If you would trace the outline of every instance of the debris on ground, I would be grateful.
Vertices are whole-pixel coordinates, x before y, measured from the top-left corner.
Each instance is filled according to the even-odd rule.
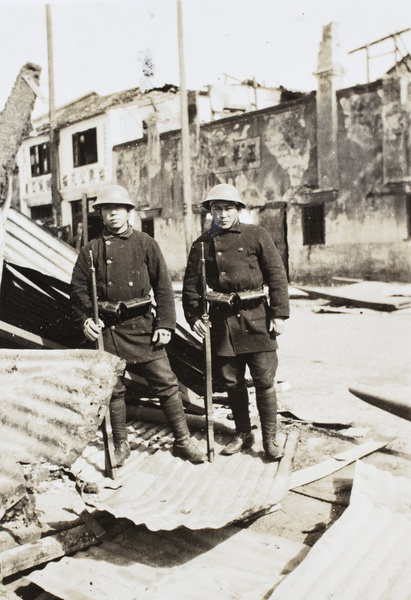
[[[352,600],[374,600],[378,598],[408,598],[411,587],[411,546],[409,542],[411,534],[411,482],[409,478],[398,477],[361,462],[356,463],[354,482],[349,506],[344,513],[323,535],[296,569],[276,587],[272,594],[264,597],[274,600],[298,599],[313,600],[320,598],[348,598]]]
[[[391,311],[407,308],[411,306],[411,284],[366,281],[343,286],[327,287],[293,286],[304,292],[311,298],[321,298],[329,300],[333,305],[352,306],[356,307],[369,308],[376,310]]]

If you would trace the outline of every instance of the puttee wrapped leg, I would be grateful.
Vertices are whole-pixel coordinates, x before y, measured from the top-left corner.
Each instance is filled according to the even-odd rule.
[[[225,455],[232,455],[244,449],[250,448],[254,441],[251,429],[251,424],[249,412],[249,398],[246,384],[245,382],[233,388],[229,389],[228,394],[228,398],[236,428],[236,436],[231,442],[224,447],[221,453]]]
[[[274,386],[270,388],[262,390],[260,389],[256,389],[256,398],[257,406],[260,418],[262,434],[263,446],[266,456],[271,461],[278,461],[285,455],[282,447],[276,442],[277,424],[277,398]]]

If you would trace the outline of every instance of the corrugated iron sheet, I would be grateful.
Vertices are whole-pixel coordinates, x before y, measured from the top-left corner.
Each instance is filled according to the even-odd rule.
[[[34,271],[28,273],[25,269],[5,264],[4,266],[0,300],[0,320],[13,326],[44,338],[65,347],[82,347],[84,339],[76,324],[72,314],[68,298],[68,292],[63,292],[50,285],[48,289],[41,289],[39,278],[45,277]]]
[[[153,533],[142,527],[131,526],[128,530],[111,541],[106,541],[102,545],[60,560],[30,574],[28,578],[47,591],[65,600],[115,600],[175,600],[232,600],[242,598],[249,600],[260,600],[304,557],[308,549],[304,545],[268,534],[260,534],[232,527],[221,530],[210,530],[195,532],[182,529],[171,532]]]
[[[42,228],[30,219],[15,209],[9,209],[6,225],[5,260],[10,263],[32,268],[42,273],[56,278],[69,284],[77,253],[72,247]]]
[[[350,505],[336,523],[322,536],[298,568],[283,581],[269,598],[273,600],[316,600],[320,598],[338,600],[409,600],[411,595],[411,482],[408,478],[398,477],[369,465],[357,462]]]
[[[0,350],[0,457],[13,457],[17,460],[33,461],[44,460],[61,465],[70,466],[94,437],[106,411],[117,376],[123,364],[120,359],[105,352],[70,350],[39,351],[31,350]]]
[[[286,443],[286,456],[280,463],[266,462],[261,446],[261,440],[257,440],[250,452],[227,456],[219,454],[228,437],[221,434],[216,436],[216,454],[214,462],[195,465],[174,457],[171,450],[172,442],[171,433],[168,427],[141,422],[137,422],[128,428],[132,451],[131,457],[120,470],[117,479],[113,482],[103,479],[104,464],[101,445],[90,445],[79,460],[72,467],[73,472],[80,478],[98,485],[100,493],[84,495],[85,501],[94,507],[108,512],[119,518],[124,517],[138,524],[145,524],[151,531],[170,530],[183,526],[190,529],[219,528],[267,510],[281,501],[289,489],[291,460],[295,449],[298,433],[291,433]],[[192,440],[206,453],[206,435],[198,434]]]
[[[377,310],[391,311],[409,307],[411,304],[411,288],[410,284],[365,281],[363,282],[337,287],[318,287],[294,286],[307,293],[311,298],[322,298],[330,300],[341,305],[347,304],[352,306],[369,308]]]

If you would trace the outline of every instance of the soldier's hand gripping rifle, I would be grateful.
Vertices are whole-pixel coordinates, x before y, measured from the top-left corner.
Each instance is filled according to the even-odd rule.
[[[204,243],[201,243],[201,260],[202,312],[202,321],[205,327],[204,344],[204,366],[205,388],[205,392],[204,396],[205,400],[206,424],[207,438],[207,452],[209,461],[213,463],[214,457],[214,425],[213,421],[212,386],[212,361],[211,348],[210,329],[211,325],[208,313],[206,287],[206,270],[204,250]]]
[[[110,409],[108,406],[106,414],[102,422],[102,429],[104,445],[105,469],[105,475],[112,479],[116,479],[116,465],[114,447],[114,443],[112,434],[110,414]],[[93,321],[97,326],[99,323],[99,316],[97,290],[95,270],[92,250],[89,251],[90,263],[91,285],[91,294],[93,313]],[[96,342],[96,349],[100,350],[104,350],[104,346],[102,334],[100,334]]]

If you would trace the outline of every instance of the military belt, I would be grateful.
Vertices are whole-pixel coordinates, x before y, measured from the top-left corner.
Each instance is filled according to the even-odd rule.
[[[211,291],[206,294],[206,298],[208,302],[235,308],[250,308],[254,306],[258,306],[266,295],[263,289],[259,290],[249,290],[227,293]]]

